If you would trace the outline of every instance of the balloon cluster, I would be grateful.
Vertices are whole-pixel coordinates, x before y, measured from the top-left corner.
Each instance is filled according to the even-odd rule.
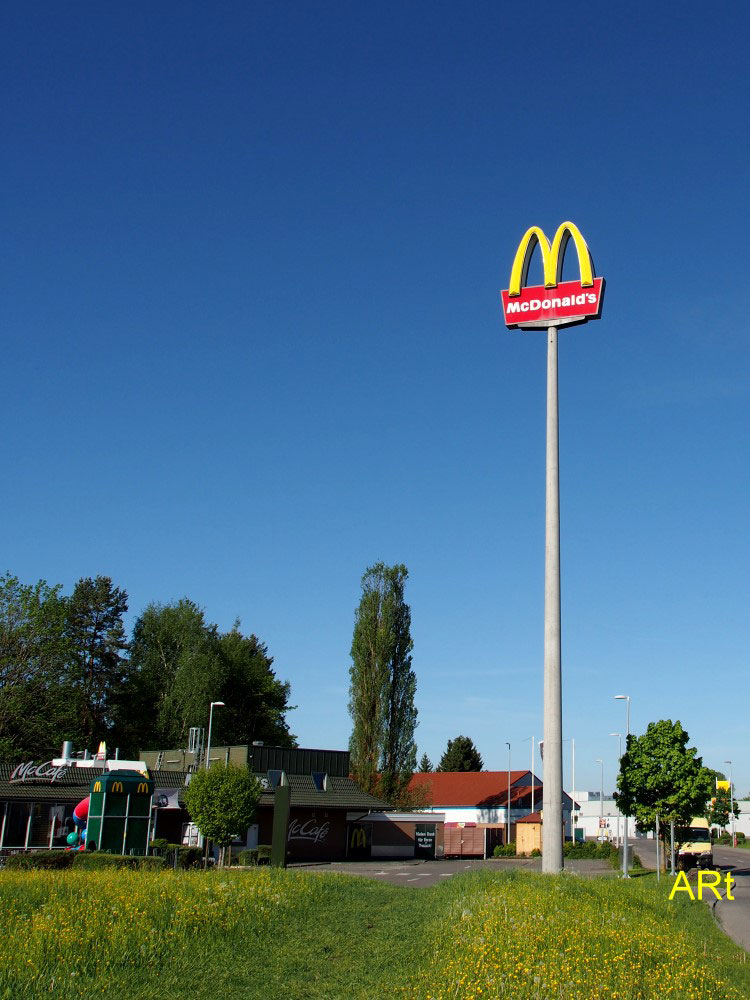
[[[78,829],[72,831],[68,834],[66,839],[70,849],[77,849],[81,851],[85,849],[86,835],[89,805],[89,797],[78,803],[73,812],[73,819],[74,823]]]

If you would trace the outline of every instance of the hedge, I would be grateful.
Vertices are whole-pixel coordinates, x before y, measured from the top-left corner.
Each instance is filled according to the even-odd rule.
[[[54,851],[49,850],[14,854],[6,858],[5,865],[6,869],[25,870],[38,869],[59,870],[69,868],[74,862],[77,852],[60,850]]]

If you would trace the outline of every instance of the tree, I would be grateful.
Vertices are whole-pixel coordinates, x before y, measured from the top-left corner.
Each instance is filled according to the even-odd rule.
[[[190,726],[200,723],[191,719],[195,701],[199,701],[199,711],[203,714],[205,695],[204,689],[193,698],[189,695],[193,675],[210,675],[216,664],[210,652],[215,645],[215,634],[206,625],[202,611],[193,601],[183,599],[171,604],[150,603],[135,621],[132,635],[128,683],[120,690],[115,712],[117,739],[134,752],[146,748],[187,745],[187,732]]]
[[[112,723],[113,695],[125,680],[128,670],[127,659],[122,655],[128,648],[122,617],[129,607],[126,591],[113,586],[111,578],[98,575],[95,579],[83,578],[76,583],[73,593],[67,602],[67,616],[66,633],[70,643],[70,665],[68,674],[71,686],[77,692],[80,738],[86,746],[106,737]]]
[[[481,756],[470,738],[460,735],[453,739],[448,741],[447,747],[441,758],[437,768],[438,772],[455,771],[480,771],[484,768]]]
[[[150,604],[135,623],[131,648],[131,670],[128,684],[123,690],[118,703],[117,720],[118,739],[134,749],[186,745],[190,727],[207,726],[210,701],[224,701],[226,706],[214,718],[213,742],[248,743],[257,740],[283,746],[296,745],[285,718],[289,710],[290,685],[276,678],[266,646],[255,636],[242,636],[238,620],[229,632],[220,634],[217,626],[206,622],[203,611],[191,600],[184,598],[174,604]]]
[[[617,779],[618,792],[614,795],[619,807],[626,815],[635,817],[638,829],[642,832],[654,830],[658,814],[665,846],[669,835],[669,825],[672,820],[677,828],[688,827],[694,817],[704,815],[713,787],[711,775],[694,747],[687,747],[689,736],[678,721],[662,720],[649,724],[645,733],[639,737],[631,734],[628,738],[626,751],[621,760],[621,769]]]
[[[208,769],[202,769],[194,773],[184,792],[185,803],[191,818],[205,838],[214,842],[222,848],[222,862],[225,848],[237,837],[243,835],[253,820],[262,790],[260,783],[247,769],[230,764],[216,764]]]
[[[735,818],[741,813],[735,797],[733,800],[733,794],[730,794],[730,790],[725,788],[717,788],[712,799],[709,803],[706,813],[706,817],[711,827],[715,826],[724,829],[728,826],[732,812],[732,806]]]
[[[362,596],[356,613],[351,652],[349,711],[354,722],[350,743],[354,777],[367,792],[381,795],[395,806],[405,794],[416,765],[416,745],[414,739],[417,716],[415,704],[416,678],[412,668],[411,612],[403,597],[408,571],[404,565],[387,566],[381,562],[367,569],[361,580]]]
[[[0,760],[11,761],[60,753],[62,740],[78,736],[74,694],[67,679],[67,668],[70,661],[70,643],[66,634],[67,608],[59,586],[49,586],[44,580],[32,585],[23,584],[15,577],[7,574],[0,578]]]
[[[249,743],[259,740],[267,744],[286,747],[296,746],[296,738],[290,733],[285,714],[295,707],[289,705],[290,685],[278,679],[272,669],[273,658],[269,657],[266,645],[253,634],[245,636],[241,633],[238,619],[231,630],[219,637],[219,652],[222,674],[219,700],[224,700],[227,706],[222,711],[220,732],[227,743]]]
[[[423,754],[419,762],[419,773],[430,773],[434,771],[433,765],[426,753]]]

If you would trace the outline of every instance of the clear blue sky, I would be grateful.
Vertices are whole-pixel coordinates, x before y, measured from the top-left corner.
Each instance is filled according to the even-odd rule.
[[[346,747],[349,647],[361,573],[378,559],[409,566],[420,747],[436,761],[450,736],[471,735],[489,768],[506,767],[505,740],[513,741],[513,766],[526,765],[530,735],[542,736],[545,335],[505,331],[498,303],[519,237],[533,223],[551,232],[565,218],[578,223],[608,284],[602,321],[560,334],[564,729],[576,739],[578,787],[599,787],[599,756],[611,788],[625,709],[612,695],[631,694],[634,731],[659,718],[679,718],[711,767],[731,757],[739,792],[750,790],[747,747],[750,383],[747,313],[749,13],[741,4],[619,5],[379,3],[43,4],[6,6],[0,37],[2,109],[2,540],[3,566],[28,582],[42,577],[70,589],[81,575],[107,574],[128,591],[132,618],[149,602],[191,597],[224,629],[237,617],[267,643],[279,674],[293,685],[292,728],[303,745]]]

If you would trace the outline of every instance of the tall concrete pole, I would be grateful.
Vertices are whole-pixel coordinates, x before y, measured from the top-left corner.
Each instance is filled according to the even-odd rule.
[[[560,555],[559,464],[557,328],[551,325],[548,330],[547,390],[546,457],[546,523],[545,590],[544,693],[543,828],[543,845],[542,870],[546,873],[557,873],[563,869],[562,748],[561,646]]]

